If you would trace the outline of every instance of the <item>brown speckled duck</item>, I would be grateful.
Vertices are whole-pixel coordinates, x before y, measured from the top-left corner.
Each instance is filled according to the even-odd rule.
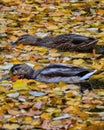
[[[11,68],[10,73],[12,73],[12,77],[13,76],[17,75],[19,79],[20,78],[34,79],[35,80],[44,82],[49,83],[57,83],[61,81],[63,82],[70,83],[77,83],[85,81],[87,79],[97,71],[95,70],[93,71],[78,67],[69,65],[61,64],[51,64],[41,69],[33,70],[33,68],[32,68],[26,64],[17,64],[15,65]]]
[[[20,36],[16,41],[11,44],[13,45],[19,44],[21,43],[27,45],[42,46],[49,48],[55,48],[60,51],[87,51],[93,49],[95,45],[98,41],[98,39],[91,37],[81,36],[83,35],[72,34],[68,33],[70,34],[65,34],[59,35],[55,37],[50,37],[50,36],[48,37],[40,38],[37,36],[36,35],[34,36],[27,34]]]

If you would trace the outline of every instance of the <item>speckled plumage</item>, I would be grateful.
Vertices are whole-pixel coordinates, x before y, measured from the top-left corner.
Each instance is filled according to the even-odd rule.
[[[80,35],[74,34],[64,34],[54,37],[50,37],[50,36],[48,37],[40,38],[35,35],[36,36],[34,36],[27,34],[25,35],[23,35],[17,39],[17,41],[12,44],[16,45],[14,44],[19,44],[21,43],[27,45],[42,46],[49,48],[56,48],[57,50],[64,51],[85,51],[93,49],[98,40],[96,38],[88,37]]]

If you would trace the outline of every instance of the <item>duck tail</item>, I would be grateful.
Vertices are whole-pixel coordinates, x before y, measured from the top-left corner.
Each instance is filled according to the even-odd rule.
[[[79,79],[81,80],[79,81],[89,79],[90,77],[91,76],[96,72],[98,71],[96,70],[93,71],[88,73]]]

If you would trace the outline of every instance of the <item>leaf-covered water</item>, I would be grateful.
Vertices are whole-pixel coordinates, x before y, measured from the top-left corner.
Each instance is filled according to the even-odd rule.
[[[0,129],[29,129],[64,130],[104,130],[104,90],[102,89],[104,85],[104,56],[103,58],[104,52],[104,4],[103,0],[92,0],[88,1],[72,0],[69,2],[62,1],[60,0],[43,2],[42,0],[20,0],[16,1],[12,0],[1,0],[0,5],[0,71]],[[36,69],[46,66],[50,63],[61,63],[74,65],[91,69],[96,69],[101,73],[91,78],[90,82],[93,88],[100,88],[89,91],[85,91],[84,95],[80,91],[79,85],[62,83],[56,84],[50,84],[42,83],[37,81],[24,79],[18,80],[16,76],[11,81],[8,77],[8,73],[13,64],[17,64],[20,63],[27,63],[32,66]],[[14,47],[11,46],[11,42],[15,41],[19,36],[27,33],[32,34],[36,34],[40,37],[49,36],[54,36],[67,33],[74,33],[98,38],[99,40],[96,47],[97,54],[95,56],[91,51],[90,53],[68,52],[60,52],[55,49],[48,49],[44,47],[41,48],[39,47],[27,45],[25,46],[21,44]]]

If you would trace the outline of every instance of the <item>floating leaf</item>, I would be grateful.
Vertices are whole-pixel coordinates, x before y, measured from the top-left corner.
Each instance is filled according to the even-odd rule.
[[[11,86],[12,86],[11,82],[7,81],[8,80],[3,80],[0,84],[2,86],[6,86],[4,87]]]
[[[29,89],[25,81],[21,79],[19,80],[17,80],[17,81],[13,83],[13,89],[18,90],[28,90]]]
[[[1,86],[0,87],[0,92],[6,92],[7,91],[5,87]]]
[[[21,102],[25,102],[26,100],[24,98],[20,97],[17,99]]]
[[[104,74],[98,74],[91,76],[89,80],[90,84],[91,84],[92,88],[100,88],[98,89],[104,88]]]
[[[7,70],[5,69],[9,69],[14,65],[11,63],[9,63],[5,65],[0,65],[0,69],[2,69]]]
[[[17,98],[19,95],[19,93],[17,92],[13,93],[6,94],[8,95],[6,96],[13,98]]]
[[[16,129],[20,128],[19,127],[19,125],[17,124],[13,124],[9,123],[11,124],[4,124],[3,127],[5,129],[11,130]]]
[[[51,119],[51,115],[48,113],[44,112],[41,114],[41,118],[44,119]]]
[[[11,115],[15,116],[20,115],[21,112],[19,111],[13,110],[9,109],[11,110],[8,110],[8,113]]]
[[[72,117],[68,114],[64,114],[61,116],[53,118],[53,120],[60,120]]]
[[[42,105],[42,103],[43,102],[40,101],[36,102],[34,106],[38,109],[40,109]]]
[[[52,24],[49,24],[49,25],[45,27],[49,30],[54,30],[58,29],[58,26]]]
[[[63,92],[61,91],[56,91],[54,92],[57,96],[58,95],[62,96],[63,94]]]
[[[47,95],[47,93],[34,91],[29,91],[29,95],[30,94],[33,96],[43,96]]]
[[[35,34],[37,35],[37,36],[42,38],[48,36],[48,33],[45,33],[39,32]]]
[[[33,120],[32,117],[26,116],[28,117],[24,117],[24,119],[23,123],[27,124],[31,124]]]
[[[104,0],[98,0],[100,1],[92,0],[87,1],[71,0],[59,0],[53,1],[43,0],[1,0],[0,3],[0,69],[0,129],[13,130],[19,129],[28,130],[36,129],[57,130],[104,130],[104,112],[103,114],[104,107],[104,98],[104,89],[98,89],[104,86],[103,80],[104,59],[104,22],[103,18],[104,12]],[[51,63],[73,64],[78,66],[82,66],[86,68],[96,69],[102,73],[91,76],[90,83],[93,89],[96,85],[97,89],[86,91],[82,94],[79,89],[80,85],[71,84],[67,84],[60,82],[59,84],[51,83],[44,83],[34,80],[25,80],[27,79],[18,80],[18,76],[13,76],[12,79],[6,75],[11,67],[10,64],[23,64],[26,63],[36,70],[44,67]],[[65,34],[72,33],[80,34],[86,36],[98,38],[99,41],[95,47],[97,55],[91,52],[84,52],[69,51],[65,52],[59,51],[54,48],[48,48],[37,46],[26,45],[22,44],[12,47],[10,43],[15,41],[22,35],[27,34],[36,35],[41,38],[51,36],[57,36],[61,34]],[[101,112],[90,112],[96,108]],[[86,87],[86,83],[82,84],[84,85],[81,87]]]
[[[49,108],[45,111],[47,112],[51,114],[51,115],[58,116],[60,115],[61,111],[59,108]]]

